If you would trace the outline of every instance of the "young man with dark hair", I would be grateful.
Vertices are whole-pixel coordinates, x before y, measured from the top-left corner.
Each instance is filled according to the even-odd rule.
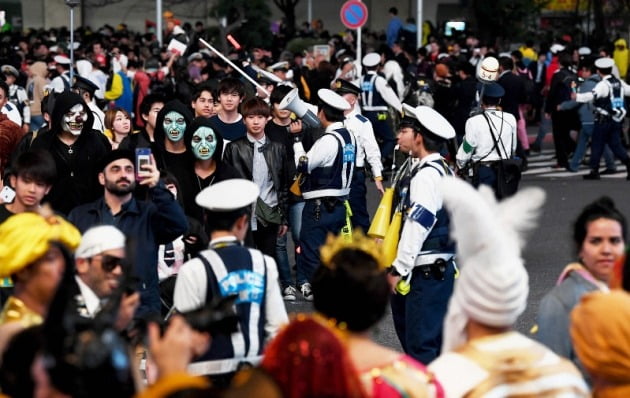
[[[0,223],[4,222],[7,218],[15,214],[25,212],[34,212],[38,210],[44,197],[50,190],[56,178],[56,166],[53,158],[47,151],[41,150],[34,150],[25,152],[19,155],[13,166],[12,171],[9,176],[9,181],[10,187],[15,193],[15,198],[11,202],[3,204],[0,208]]]
[[[265,128],[270,112],[269,106],[261,98],[252,98],[242,105],[243,118],[247,131],[247,136],[227,144],[224,154],[224,161],[235,168],[243,178],[250,180],[257,184],[260,189],[260,196],[256,204],[255,211],[251,218],[251,228],[255,245],[262,252],[275,258],[275,252],[277,236],[282,236],[288,231],[288,167],[285,147],[279,142],[269,140],[265,134]]]
[[[193,97],[192,99],[191,106],[194,112],[194,117],[202,117],[209,118],[215,116],[216,114],[214,106],[215,101],[215,97],[212,90],[210,86],[206,84],[200,84],[193,93]]]
[[[157,115],[164,106],[166,102],[164,95],[153,93],[144,97],[144,98],[139,107],[141,116],[145,123],[145,128],[136,134],[131,134],[122,141],[119,146],[119,149],[127,149],[134,150],[137,148],[144,148],[151,147],[154,140],[154,133],[156,126]]]
[[[247,130],[243,121],[243,118],[238,109],[239,105],[243,100],[245,95],[245,88],[243,83],[239,80],[235,78],[224,78],[219,84],[218,91],[218,100],[221,105],[221,110],[214,116],[211,119],[214,124],[226,143],[245,137]]]

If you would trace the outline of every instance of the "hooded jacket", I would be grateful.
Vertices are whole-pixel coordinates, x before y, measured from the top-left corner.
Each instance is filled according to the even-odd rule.
[[[78,94],[66,91],[60,94],[56,99],[52,115],[51,129],[36,136],[31,145],[31,149],[44,149],[51,153],[55,161],[57,169],[57,178],[53,185],[51,190],[44,200],[50,202],[54,210],[67,215],[75,206],[95,200],[103,194],[103,189],[98,182],[96,165],[101,158],[112,149],[105,135],[92,129],[93,123],[93,116],[86,104]],[[76,104],[82,104],[87,116],[84,122],[82,131],[75,142],[69,147],[62,143],[58,137],[62,130],[63,115]]]
[[[163,127],[163,124],[166,114],[172,111],[177,112],[184,116],[186,123],[186,129],[184,138],[184,143],[187,139],[186,135],[189,131],[188,127],[189,127],[193,120],[193,115],[186,105],[176,99],[165,104],[156,117],[156,124],[154,132],[154,148],[157,153],[154,154],[159,169],[168,169],[164,155],[166,151],[165,146],[166,134]]]
[[[186,144],[187,152],[192,154],[192,161],[190,167],[187,171],[184,181],[180,182],[181,195],[184,202],[185,211],[187,215],[199,221],[205,226],[203,215],[203,210],[195,201],[196,195],[205,187],[224,180],[234,178],[241,178],[240,174],[230,165],[226,164],[221,158],[223,152],[224,140],[213,123],[209,119],[202,117],[197,117],[187,127],[184,139]],[[212,158],[216,163],[216,170],[208,179],[204,180],[198,177],[194,169],[195,159],[192,150],[192,138],[193,134],[198,128],[203,126],[211,128],[215,133],[217,144],[215,151]]]

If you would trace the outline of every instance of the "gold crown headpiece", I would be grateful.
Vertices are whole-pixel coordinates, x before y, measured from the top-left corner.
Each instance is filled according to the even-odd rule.
[[[353,230],[352,238],[349,242],[344,236],[340,235],[336,236],[332,234],[328,235],[326,242],[320,249],[320,257],[323,265],[334,270],[335,266],[331,261],[339,251],[346,249],[360,250],[374,258],[378,265],[380,271],[387,268],[392,264],[386,264],[381,245],[374,240],[365,236],[360,230]]]

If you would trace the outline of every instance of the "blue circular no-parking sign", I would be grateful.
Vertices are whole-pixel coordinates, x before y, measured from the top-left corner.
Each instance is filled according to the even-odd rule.
[[[356,0],[350,0],[345,2],[341,8],[340,16],[343,24],[348,28],[353,29],[357,29],[361,27],[366,23],[368,16],[368,10],[366,6],[363,2]]]

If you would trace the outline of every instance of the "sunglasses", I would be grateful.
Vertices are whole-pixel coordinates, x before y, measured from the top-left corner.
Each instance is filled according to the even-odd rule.
[[[117,268],[115,267],[121,266],[122,268],[123,264],[123,260],[125,259],[119,257],[107,255],[102,255],[101,258],[101,265],[102,269],[106,272],[111,272]]]

